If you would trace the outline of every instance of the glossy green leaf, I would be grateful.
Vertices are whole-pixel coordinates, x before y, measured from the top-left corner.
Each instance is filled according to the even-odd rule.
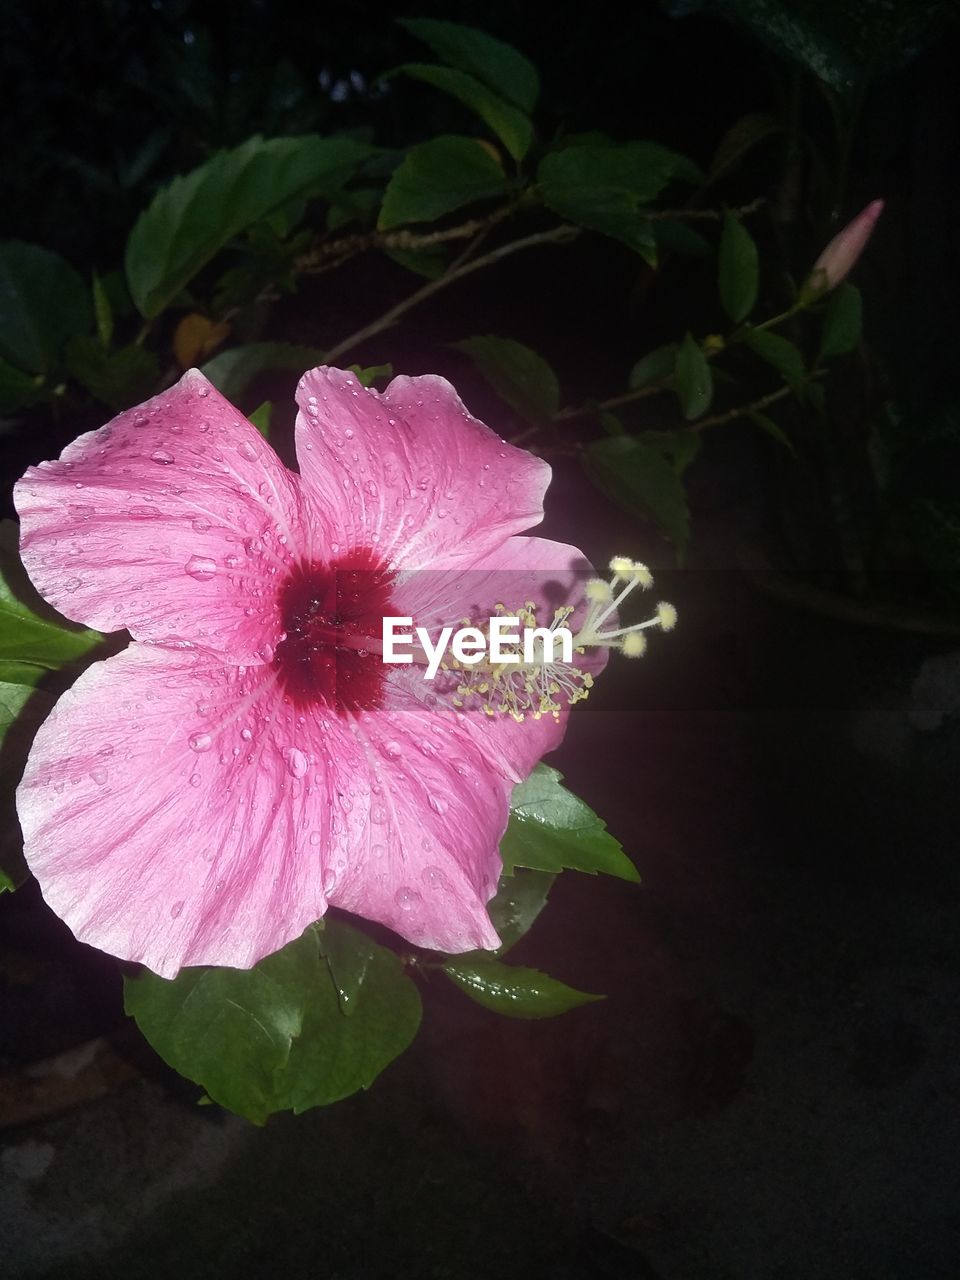
[[[248,419],[265,439],[269,439],[273,407],[272,401],[264,401],[257,409],[250,413]]]
[[[560,406],[560,387],[555,373],[546,360],[532,349],[517,341],[492,335],[470,337],[452,345],[469,356],[495,391],[527,421],[536,426],[552,421]]]
[[[51,669],[82,660],[106,639],[101,633],[76,626],[63,618],[42,599],[30,583],[17,554],[18,529],[14,521],[4,520],[0,534],[0,660],[36,665]]]
[[[237,403],[242,397],[251,381],[260,374],[273,370],[287,370],[300,374],[320,364],[322,353],[318,349],[283,342],[257,342],[230,348],[218,353],[205,363],[200,370],[231,403]]]
[[[845,354],[855,349],[860,343],[862,327],[862,307],[860,290],[851,284],[843,281],[831,295],[824,314],[819,354],[821,360]]]
[[[668,343],[649,352],[634,364],[629,375],[629,389],[639,389],[659,383],[667,383],[672,379],[679,343]]]
[[[327,920],[322,931],[316,926],[250,970],[206,967],[184,969],[173,981],[145,972],[125,982],[125,1007],[158,1054],[180,1073],[200,1085],[213,1100],[256,1123],[281,1110],[301,1111],[331,1103],[370,1085],[377,1075],[410,1044],[420,1023],[421,1007],[418,993],[396,955],[342,921]],[[335,950],[339,988],[331,975],[330,955]]]
[[[759,267],[757,247],[750,234],[736,215],[727,210],[724,216],[718,263],[718,279],[720,299],[726,313],[734,322],[739,323],[749,315],[756,302],[759,278]]]
[[[508,188],[502,167],[487,148],[475,139],[444,135],[412,148],[394,173],[386,189],[378,221],[379,230],[387,230],[406,223],[432,221],[467,204],[505,194]]]
[[[675,545],[678,557],[682,558],[690,536],[690,514],[685,490],[675,467],[659,450],[650,447],[634,437],[622,436],[593,441],[587,448],[586,463],[589,472],[601,489],[626,511],[653,519]]]
[[[470,75],[454,69],[427,64],[416,63],[403,65],[398,71],[438,89],[454,97],[486,123],[515,160],[521,160],[529,149],[533,134],[531,121],[522,111],[498,96]]]
[[[88,335],[78,335],[69,342],[67,349],[68,373],[98,400],[116,412],[132,407],[153,395],[157,390],[160,377],[160,368],[156,355],[133,343],[109,354],[100,342]]]
[[[806,378],[806,371],[801,353],[795,345],[779,335],[763,330],[747,328],[742,332],[742,339],[749,349],[779,372],[787,384],[796,392]]]
[[[448,267],[449,256],[441,249],[435,251],[427,250],[410,250],[392,248],[385,250],[387,257],[406,269],[429,280],[438,279]]]
[[[767,415],[757,412],[753,412],[748,415],[750,421],[759,427],[790,452],[795,454],[794,446],[782,428],[772,419]]]
[[[710,366],[701,348],[691,334],[687,333],[677,352],[674,370],[674,387],[682,412],[688,421],[704,414],[712,401],[713,381]]]
[[[601,1000],[603,996],[579,991],[534,969],[510,966],[480,952],[449,960],[443,967],[443,972],[462,990],[480,1005],[500,1014],[515,1018],[534,1019],[558,1015],[584,1004]]]
[[[545,156],[538,169],[537,182],[544,203],[557,214],[578,226],[598,231],[624,243],[650,261],[656,259],[656,243],[652,225],[643,211],[672,180],[696,181],[697,171],[687,159],[663,146],[649,142],[635,142],[618,145],[592,144],[566,147]]]
[[[348,367],[355,373],[362,386],[369,387],[378,381],[388,382],[393,376],[393,365],[389,363],[379,365],[364,367],[355,364]]]
[[[445,21],[424,19],[399,19],[400,24],[430,47],[447,65],[467,73],[528,114],[533,111],[539,92],[539,78],[536,68],[515,48],[473,27]]]
[[[512,793],[510,821],[500,846],[505,872],[510,873],[516,866],[551,872],[572,869],[591,874],[604,873],[635,882],[639,881],[639,875],[616,839],[607,832],[605,824],[588,806],[562,784],[562,774],[547,765],[539,764],[526,780],[516,785]]]
[[[0,243],[0,358],[18,370],[36,374],[46,374],[55,366],[66,342],[71,336],[89,330],[93,319],[89,293],[80,275],[59,255],[42,247],[17,241]]]
[[[231,238],[293,201],[337,191],[373,152],[373,148],[349,138],[306,136],[265,140],[257,135],[233,150],[219,152],[193,172],[176,178],[159,192],[135,224],[126,246],[125,265],[130,292],[141,314],[149,318],[158,315]]]
[[[488,915],[501,940],[501,945],[495,954],[501,957],[528,932],[546,905],[550,890],[556,877],[552,872],[512,868],[504,873],[497,893],[488,905]]]

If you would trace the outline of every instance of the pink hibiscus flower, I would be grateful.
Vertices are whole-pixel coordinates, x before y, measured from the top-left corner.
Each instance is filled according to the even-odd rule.
[[[256,430],[195,370],[165,393],[69,445],[58,460],[30,468],[15,489],[24,562],[37,589],[66,617],[106,632],[127,628],[133,641],[122,653],[91,665],[59,702],[37,735],[17,796],[27,858],[50,905],[82,941],[171,977],[185,964],[251,965],[296,937],[332,905],[385,924],[416,945],[452,952],[499,945],[485,906],[496,889],[511,789],[563,735],[569,702],[606,660],[602,648],[553,681],[499,685],[493,701],[476,672],[424,681],[422,666],[386,666],[378,646],[383,616],[409,616],[431,627],[536,604],[541,622],[559,606],[596,618],[603,591],[584,599],[583,556],[571,545],[516,535],[540,521],[550,468],[471,417],[441,377],[396,378],[382,395],[364,388],[348,373],[321,367],[301,379],[296,434],[299,474],[287,470]]]

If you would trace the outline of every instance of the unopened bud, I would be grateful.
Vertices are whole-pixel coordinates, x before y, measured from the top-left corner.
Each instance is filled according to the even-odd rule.
[[[802,292],[810,296],[815,296],[834,289],[849,273],[863,252],[884,207],[884,201],[879,199],[873,201],[832,239],[817,259]]]

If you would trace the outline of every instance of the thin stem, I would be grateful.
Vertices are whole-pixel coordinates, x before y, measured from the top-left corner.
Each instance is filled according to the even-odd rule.
[[[767,394],[745,405],[741,405],[723,413],[709,416],[690,423],[689,430],[698,432],[713,426],[724,425],[737,419],[751,414],[761,412],[768,407],[786,398],[792,394],[792,388],[786,385],[773,392]]]
[[[347,337],[324,353],[323,363],[332,363],[347,351],[380,332],[392,326],[400,317],[432,296],[473,272],[486,268],[517,252],[544,244],[557,243],[576,238],[580,233],[578,228],[564,224],[546,231],[539,232],[505,244],[480,257],[448,269],[443,275],[427,283],[379,317]]]

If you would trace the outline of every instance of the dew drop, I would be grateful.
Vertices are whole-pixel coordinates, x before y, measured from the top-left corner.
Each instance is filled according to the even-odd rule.
[[[99,767],[91,771],[90,776],[95,783],[99,785],[105,784],[107,780],[108,774],[106,769]]]
[[[191,786],[196,788],[200,786],[202,780],[200,774],[196,773],[190,776],[189,782]]]
[[[383,750],[385,754],[394,759],[399,758],[402,753],[402,747],[396,740],[388,740],[383,746]]]
[[[381,806],[375,806],[371,811],[370,818],[375,823],[383,823],[386,818],[386,814],[385,809]]]
[[[401,888],[395,896],[395,900],[400,909],[406,911],[413,911],[422,901],[422,896],[418,891],[408,888]]]
[[[446,812],[448,807],[447,801],[436,795],[431,795],[429,799],[430,806],[433,811],[438,814],[442,814]]]
[[[182,914],[184,903],[182,900],[173,904],[170,910],[170,915],[173,919],[177,919]]]
[[[306,756],[298,748],[286,748],[283,752],[283,757],[287,766],[288,770],[292,776],[299,779],[305,775],[308,767],[308,762]]]
[[[229,569],[235,569],[241,566],[242,560],[236,555],[232,554],[225,557],[224,564]]]
[[[336,884],[336,878],[335,874],[332,870],[328,870],[323,873],[322,882],[323,892],[328,895],[332,892]]]
[[[245,440],[238,446],[238,452],[246,459],[250,461],[256,461],[258,456],[256,448],[252,442]]]
[[[209,750],[212,745],[212,737],[208,734],[202,733],[193,735],[188,740],[188,744],[193,751],[200,753]]]
[[[322,837],[321,833],[318,831],[314,831],[310,837],[309,843],[315,847],[321,843]]]
[[[203,533],[209,530],[211,526],[209,521],[202,517],[195,517],[192,522],[192,526],[195,531],[199,533]]]
[[[215,561],[211,557],[193,555],[184,567],[188,575],[199,581],[206,581],[211,579],[216,575],[217,569]]]
[[[151,460],[161,465],[169,465],[175,462],[174,456],[167,451],[162,449],[157,449],[151,455]]]

